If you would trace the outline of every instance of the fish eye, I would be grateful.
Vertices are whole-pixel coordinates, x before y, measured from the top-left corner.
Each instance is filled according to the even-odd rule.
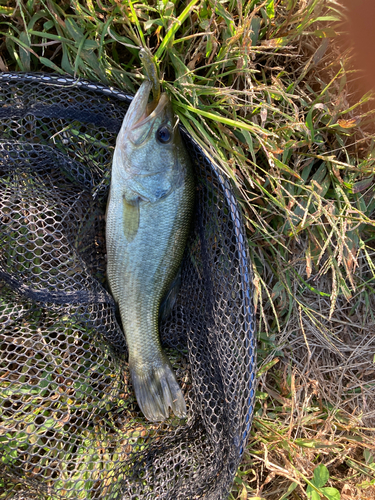
[[[164,144],[166,144],[170,142],[172,138],[172,133],[169,127],[165,126],[162,126],[157,130],[156,135],[156,139],[159,143]]]

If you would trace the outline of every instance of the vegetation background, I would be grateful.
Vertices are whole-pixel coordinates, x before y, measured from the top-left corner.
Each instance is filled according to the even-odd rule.
[[[375,499],[375,395],[375,266],[374,131],[371,93],[362,95],[357,86],[362,74],[352,68],[351,41],[343,35],[346,12],[338,0],[193,0],[189,1],[73,0],[0,0],[0,71],[51,71],[102,82],[135,93],[143,78],[137,46],[149,46],[163,78],[162,86],[170,95],[181,122],[231,179],[243,210],[254,271],[254,301],[257,313],[259,378],[255,416],[249,443],[231,494],[231,499]]]

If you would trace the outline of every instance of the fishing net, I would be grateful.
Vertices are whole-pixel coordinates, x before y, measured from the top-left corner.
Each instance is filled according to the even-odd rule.
[[[194,164],[196,179],[196,200],[193,224],[182,266],[182,283],[177,302],[169,317],[162,322],[160,329],[162,342],[171,361],[187,402],[188,418],[182,421],[171,416],[166,422],[155,424],[145,420],[136,403],[127,366],[126,344],[117,310],[106,284],[105,211],[115,139],[131,98],[112,88],[59,76],[3,73],[0,77],[0,353],[0,492],[4,498],[127,499],[226,499],[245,446],[251,423],[254,402],[255,362],[254,318],[251,302],[251,277],[244,230],[230,185],[193,140],[183,134]]]

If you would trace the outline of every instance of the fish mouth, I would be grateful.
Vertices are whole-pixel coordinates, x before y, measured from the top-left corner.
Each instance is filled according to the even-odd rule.
[[[165,94],[161,94],[159,101],[155,104],[154,102],[148,103],[149,98],[152,87],[152,84],[149,80],[144,81],[132,100],[124,120],[123,127],[128,132],[129,132],[152,121],[162,113],[163,113],[169,102],[168,98]]]

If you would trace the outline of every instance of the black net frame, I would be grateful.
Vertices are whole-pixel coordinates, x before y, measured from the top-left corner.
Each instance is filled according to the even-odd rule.
[[[105,206],[109,187],[111,163],[116,137],[131,99],[126,93],[99,84],[57,75],[12,73],[1,73],[0,78],[0,377],[0,478],[9,488],[9,498],[140,499],[226,499],[245,448],[252,421],[255,393],[255,321],[252,303],[252,276],[245,233],[239,208],[230,183],[194,140],[181,128],[182,134],[194,166],[196,181],[195,213],[182,267],[181,289],[173,312],[160,326],[161,338],[173,365],[187,402],[188,418],[182,422],[172,417],[164,423],[152,424],[145,421],[133,395],[126,363],[126,344],[114,302],[108,291],[105,276]]]

